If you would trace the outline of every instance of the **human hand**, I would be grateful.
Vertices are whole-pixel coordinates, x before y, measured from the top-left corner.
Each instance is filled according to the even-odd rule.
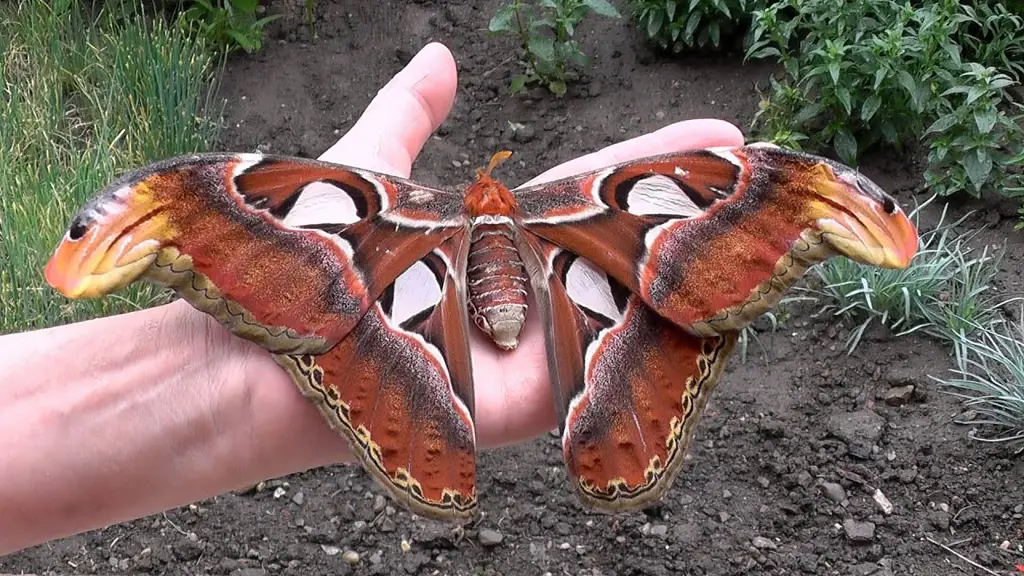
[[[426,46],[374,99],[354,127],[320,158],[325,160],[409,178],[412,163],[429,137],[449,113],[457,87],[455,62],[446,47],[435,43]],[[488,448],[525,441],[557,426],[555,409],[549,386],[543,329],[535,316],[527,319],[518,348],[512,352],[501,351],[477,330],[470,328],[474,370],[478,447]],[[259,361],[252,367],[268,381],[253,388],[253,429],[265,430],[263,446],[253,448],[280,464],[280,473],[351,459],[344,441],[327,427],[311,404],[302,397],[265,354],[246,355]],[[622,142],[548,170],[527,184],[539,183],[649,155],[703,147],[743,145],[742,132],[730,123],[716,120],[694,120],[673,124],[650,134]]]

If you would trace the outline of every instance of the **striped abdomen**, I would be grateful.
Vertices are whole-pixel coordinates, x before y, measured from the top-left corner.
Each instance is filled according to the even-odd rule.
[[[471,245],[468,257],[467,279],[469,295],[469,313],[476,325],[493,339],[498,346],[504,349],[514,349],[518,343],[518,336],[524,323],[527,305],[526,300],[527,273],[513,241],[514,232],[509,224],[481,224],[474,227],[471,236]]]

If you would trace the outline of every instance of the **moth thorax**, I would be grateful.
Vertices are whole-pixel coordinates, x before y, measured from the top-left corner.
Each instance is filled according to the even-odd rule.
[[[518,344],[518,337],[524,323],[527,308],[526,291],[527,273],[513,241],[514,233],[510,225],[505,223],[475,225],[471,234],[471,243],[468,259],[467,279],[469,295],[468,302],[469,313],[475,324],[502,349],[514,349]]]

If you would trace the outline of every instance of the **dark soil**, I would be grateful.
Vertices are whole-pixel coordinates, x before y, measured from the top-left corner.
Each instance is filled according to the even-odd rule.
[[[699,428],[687,466],[659,509],[618,518],[583,512],[568,489],[558,440],[550,434],[525,445],[483,453],[478,468],[483,519],[461,532],[395,510],[361,469],[340,465],[269,481],[258,491],[228,494],[166,513],[55,542],[0,559],[0,571],[37,573],[268,574],[509,574],[513,575],[812,574],[1011,574],[1023,560],[1024,461],[1004,448],[969,440],[968,428],[952,423],[962,410],[928,375],[944,376],[952,364],[946,349],[924,337],[872,333],[851,357],[842,349],[850,326],[795,308],[779,332],[761,334],[764,349],[752,342],[746,364],[735,356]],[[317,38],[311,39],[301,17],[301,0],[279,0],[270,9],[289,16],[275,23],[260,54],[232,57],[222,87],[228,123],[221,148],[317,156],[349,128],[377,91],[429,40],[448,44],[459,62],[460,90],[454,112],[414,165],[413,176],[429,184],[458,185],[500,148],[510,146],[521,160],[502,167],[503,180],[517,184],[563,161],[685,118],[718,117],[747,128],[759,101],[754,83],[764,84],[771,67],[742,64],[738,53],[664,60],[646,49],[631,22],[594,19],[579,30],[594,64],[562,100],[539,90],[511,98],[505,88],[516,68],[514,43],[485,31],[497,1],[319,2]],[[987,228],[983,241],[1011,239],[1000,289],[1020,291],[1023,249],[1006,211],[985,205],[970,224]],[[921,166],[880,153],[861,169],[908,204]],[[913,385],[900,407],[883,400],[894,387]],[[926,539],[946,544],[989,571],[975,568]],[[872,497],[877,489],[894,505],[886,515]],[[350,567],[343,551],[357,551],[360,561]],[[509,121],[529,126],[513,139]]]

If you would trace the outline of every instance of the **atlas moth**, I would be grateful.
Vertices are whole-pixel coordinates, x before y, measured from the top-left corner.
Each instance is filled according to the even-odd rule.
[[[478,328],[504,350],[516,348],[524,322],[541,322],[568,480],[584,506],[604,512],[634,511],[660,500],[677,476],[698,421],[743,328],[778,302],[785,290],[811,266],[837,254],[868,265],[903,269],[917,251],[917,231],[893,198],[859,172],[829,159],[771,146],[749,145],[686,151],[643,158],[557,180],[510,190],[491,175],[509,153],[500,152],[466,189],[443,190],[378,172],[309,159],[249,153],[206,153],[168,159],[126,174],[99,192],[78,211],[44,271],[48,283],[67,298],[100,298],[141,279],[167,287],[235,333],[265,348],[336,432],[345,437],[362,466],[390,496],[416,514],[461,523],[477,514],[475,385],[469,333]]]

